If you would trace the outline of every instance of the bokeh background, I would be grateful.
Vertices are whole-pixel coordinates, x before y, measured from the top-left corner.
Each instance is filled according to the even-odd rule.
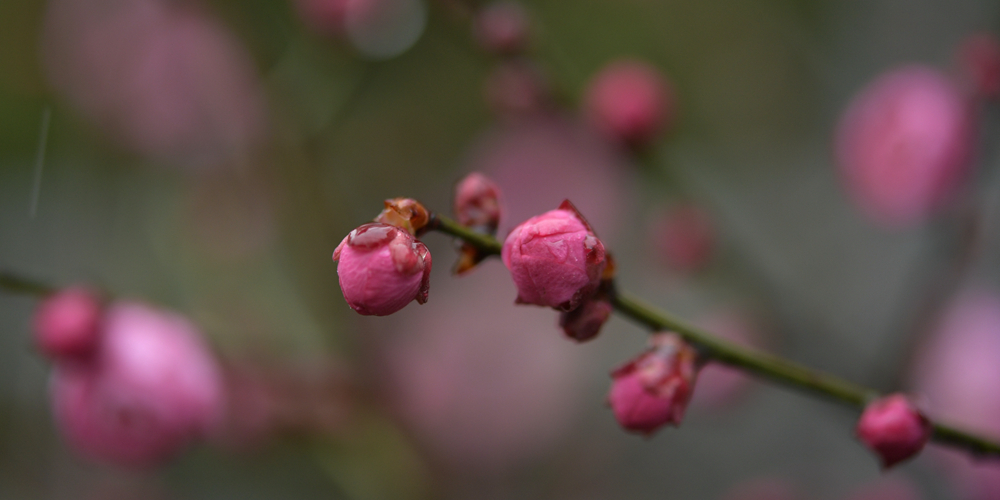
[[[386,197],[409,196],[447,213],[454,183],[470,170],[483,171],[503,186],[506,209],[500,232],[571,197],[618,259],[620,285],[716,331],[881,390],[915,389],[923,345],[965,297],[979,297],[976,323],[987,339],[1000,336],[997,307],[1000,182],[996,175],[995,109],[981,110],[975,173],[953,204],[927,220],[901,227],[876,224],[851,202],[833,159],[833,130],[852,96],[884,70],[915,61],[954,75],[956,49],[969,34],[1000,29],[1000,4],[976,0],[755,1],[523,0],[531,26],[531,47],[525,59],[496,58],[476,44],[470,17],[477,4],[453,0],[372,0],[355,11],[331,0],[3,0],[0,4],[0,269],[58,285],[86,283],[182,312],[199,325],[226,366],[231,411],[226,430],[161,469],[133,470],[85,461],[64,444],[51,417],[47,388],[49,365],[31,346],[29,323],[37,299],[0,292],[0,499],[201,499],[650,498],[695,499],[1000,498],[1000,487],[958,465],[932,452],[885,474],[852,434],[856,413],[792,391],[719,373],[704,376],[684,425],[647,439],[622,432],[605,406],[608,372],[644,348],[646,332],[616,317],[596,340],[579,346],[561,337],[553,311],[513,305],[515,290],[500,262],[492,259],[463,279],[449,275],[454,245],[440,234],[424,237],[435,259],[429,302],[383,318],[359,317],[343,301],[331,252],[348,231],[376,215]],[[604,65],[621,58],[642,59],[659,69],[673,88],[672,127],[641,157],[625,154],[589,129],[578,104],[591,78]],[[699,206],[710,220],[711,258],[697,270],[677,269],[658,244],[663,214],[681,203]],[[1000,375],[988,368],[955,386],[974,386],[971,400],[1000,400]],[[970,411],[966,425],[999,435],[1000,409],[977,420]],[[986,351],[984,364],[1000,364],[1000,351]]]

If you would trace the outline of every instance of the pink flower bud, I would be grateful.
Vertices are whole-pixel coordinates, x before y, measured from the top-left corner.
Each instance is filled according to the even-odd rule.
[[[571,311],[596,291],[603,271],[607,263],[604,246],[572,204],[567,199],[557,209],[529,219],[515,228],[505,240],[502,251],[502,260],[510,272],[518,291],[517,303],[546,306],[565,311]]]
[[[194,326],[182,317],[137,303],[123,302],[112,306],[105,315],[101,338],[94,358],[83,363],[69,362],[57,364],[51,380],[51,393],[56,421],[67,440],[78,452],[95,459],[130,466],[151,466],[167,460],[212,430],[222,417],[224,400],[221,373],[209,348],[202,340]]]
[[[618,422],[626,430],[650,435],[665,424],[679,425],[691,396],[698,369],[695,350],[675,334],[656,334],[651,339],[652,348],[611,373],[613,381],[609,397],[609,403]]]
[[[425,245],[404,230],[382,223],[370,223],[361,226],[349,233],[333,253],[333,261],[340,261],[337,268],[341,288],[350,307],[362,315],[384,316],[397,312],[414,299],[421,304],[426,303],[429,287],[429,277],[432,263],[430,254]]]
[[[981,98],[994,99],[1000,96],[1000,42],[993,33],[984,32],[969,36],[961,44],[957,57],[965,78],[973,93]]]
[[[674,101],[671,89],[656,69],[646,63],[632,60],[615,61],[602,69],[589,85],[584,98],[585,114],[597,129],[612,139],[633,148],[640,148],[648,145],[662,131],[669,127],[673,112]]]
[[[98,297],[90,290],[80,287],[72,287],[60,291],[42,300],[33,318],[34,338],[36,344],[42,353],[53,359],[76,358],[83,357],[91,353],[97,345],[102,306]]]
[[[454,211],[459,223],[465,226],[480,229],[491,234],[495,234],[501,216],[500,189],[492,180],[477,172],[473,172],[468,175],[457,184],[455,191]]]
[[[712,256],[715,244],[715,236],[711,218],[708,213],[695,204],[685,204],[673,208],[657,221],[653,229],[653,237],[659,254],[670,267],[679,271],[692,272],[700,270],[708,264]]]
[[[860,417],[856,430],[859,439],[879,456],[884,468],[888,468],[917,454],[930,438],[932,430],[930,422],[904,395],[896,393],[879,399],[869,403]]]
[[[584,301],[580,306],[570,312],[561,312],[559,324],[566,336],[578,342],[584,342],[597,336],[604,323],[609,319],[614,307],[607,300],[593,299]]]
[[[528,44],[530,23],[527,13],[521,4],[513,1],[497,1],[483,8],[477,15],[473,28],[475,37],[480,45],[487,51],[494,54],[513,54],[524,50]]]
[[[857,202],[870,217],[886,225],[903,225],[920,221],[949,199],[969,172],[973,135],[969,111],[963,98],[950,80],[935,69],[922,66],[905,66],[882,75],[856,96],[841,119],[836,136],[836,151],[839,164],[848,188]]]

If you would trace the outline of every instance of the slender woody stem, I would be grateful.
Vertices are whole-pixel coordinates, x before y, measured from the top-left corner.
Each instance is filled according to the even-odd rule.
[[[878,391],[814,370],[777,356],[744,347],[723,339],[655,307],[624,291],[616,290],[612,295],[612,303],[617,312],[656,331],[669,330],[676,333],[695,346],[710,360],[729,365],[792,388],[824,397],[861,411],[869,401],[880,396]],[[942,444],[966,450],[977,456],[990,457],[1000,457],[1000,443],[934,422],[932,439]],[[499,255],[503,246],[496,238],[473,231],[446,217],[432,214],[428,228],[459,238],[474,246],[485,255]]]
[[[48,285],[4,271],[0,271],[0,289],[12,293],[38,296],[41,297],[52,293],[56,290]]]

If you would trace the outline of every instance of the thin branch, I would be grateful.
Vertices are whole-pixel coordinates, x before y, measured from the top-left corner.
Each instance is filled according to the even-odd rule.
[[[744,347],[723,339],[653,306],[624,291],[616,290],[613,295],[612,302],[617,312],[655,331],[671,330],[697,347],[710,359],[745,371],[755,375],[795,389],[823,397],[860,411],[871,400],[880,396],[878,391],[847,381],[835,376],[814,370],[777,356]],[[934,422],[932,439],[944,445],[966,450],[976,456],[1000,458],[1000,443],[939,423]],[[434,214],[428,228],[462,239],[487,255],[499,255],[503,245],[493,237],[476,232],[446,217]]]
[[[0,270],[0,290],[6,291],[10,293],[40,296],[48,295],[55,292],[54,287],[4,271]]]

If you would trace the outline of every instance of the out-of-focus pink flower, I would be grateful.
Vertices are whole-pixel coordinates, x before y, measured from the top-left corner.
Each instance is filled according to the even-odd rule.
[[[455,187],[454,212],[460,224],[482,230],[491,234],[495,234],[502,214],[500,189],[493,181],[481,173],[473,172],[464,177]]]
[[[680,424],[693,390],[698,368],[696,351],[675,334],[656,334],[651,339],[651,348],[638,357],[611,373],[613,381],[609,397],[609,403],[619,424],[627,430],[649,435],[668,424],[676,426]]]
[[[501,475],[541,460],[546,464],[577,423],[586,390],[587,354],[568,348],[559,336],[540,334],[554,327],[551,310],[519,307],[508,302],[514,289],[503,266],[491,259],[462,280],[445,280],[434,289],[439,307],[406,309],[391,319],[406,326],[389,325],[387,330],[405,330],[404,334],[369,338],[384,341],[385,360],[373,370],[390,375],[391,399],[399,410],[401,419],[438,463],[456,472]]]
[[[174,456],[194,441],[203,437],[218,424],[224,410],[224,398],[220,371],[212,354],[193,325],[180,316],[133,302],[119,302],[111,306],[105,315],[98,349],[95,356],[85,362],[66,362],[57,364],[51,380],[51,393],[56,421],[69,443],[85,456],[122,465],[139,467],[156,465]]]
[[[518,289],[517,302],[551,307],[564,311],[571,311],[597,289],[602,272],[607,264],[604,246],[568,201],[564,201],[560,208],[529,219],[514,229],[506,239],[503,246],[502,259]]]
[[[585,115],[597,129],[611,139],[633,148],[645,147],[672,124],[675,104],[671,88],[657,70],[649,64],[634,60],[620,60],[609,64],[596,75],[585,92],[584,101]]]
[[[992,33],[984,32],[968,36],[960,45],[957,57],[961,69],[968,84],[975,95],[988,99],[994,99],[1000,96],[1000,40]]]
[[[86,288],[77,286],[61,290],[42,300],[34,314],[33,321],[35,343],[42,353],[53,359],[79,358],[91,354],[97,346],[102,312],[101,301],[94,292]]]
[[[911,482],[906,480],[904,476],[885,476],[877,481],[864,487],[848,496],[848,500],[920,500],[921,496]]]
[[[919,453],[930,438],[932,430],[930,422],[905,395],[896,393],[876,400],[868,404],[859,419],[856,429],[857,436],[866,446],[878,455],[884,468],[888,468]]]
[[[836,132],[836,153],[842,175],[853,198],[870,217],[883,224],[897,226],[921,221],[947,201],[969,174],[974,136],[970,113],[966,102],[953,83],[937,70],[925,66],[913,65],[895,69],[879,77],[855,97],[841,119]]]
[[[421,304],[426,302],[429,289],[429,278],[432,262],[430,254],[425,245],[405,231],[390,225],[379,223],[368,223],[350,232],[333,252],[333,261],[340,261],[337,268],[341,288],[350,307],[362,315],[384,316],[398,311],[415,299]]]
[[[711,260],[715,245],[715,233],[710,215],[702,208],[694,204],[683,204],[672,208],[655,221],[652,231],[653,239],[659,256],[673,269],[684,272],[694,272],[704,268]]]
[[[597,299],[586,300],[578,307],[571,311],[561,313],[559,324],[566,336],[578,342],[584,342],[597,336],[604,323],[610,318],[613,308],[610,302],[606,299],[596,298]]]
[[[264,135],[265,123],[263,98],[250,57],[237,40],[220,25],[200,11],[189,6],[158,0],[54,0],[49,3],[44,32],[44,59],[50,83],[91,121],[138,153],[156,158],[197,165],[239,158],[247,153]]]
[[[477,13],[473,26],[473,33],[480,46],[487,51],[494,54],[512,54],[524,50],[528,44],[530,27],[528,14],[520,3],[509,0],[499,0],[484,7]]]
[[[1000,295],[994,289],[972,288],[959,293],[946,308],[932,333],[921,346],[915,358],[911,375],[914,390],[926,398],[928,411],[937,420],[1000,439],[1000,365],[997,361],[1000,357]],[[934,458],[940,459],[957,486],[969,500],[994,500],[1000,488],[1000,467],[991,462],[974,462],[966,454],[949,450],[934,449]]]

